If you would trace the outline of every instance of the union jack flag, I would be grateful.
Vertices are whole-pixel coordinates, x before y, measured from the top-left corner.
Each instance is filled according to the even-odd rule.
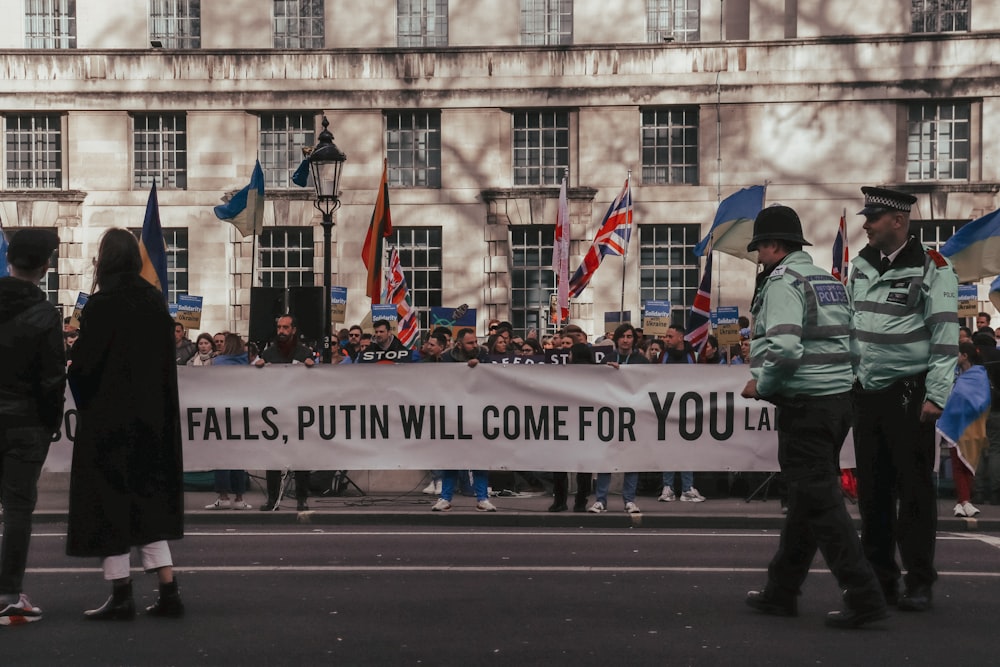
[[[630,180],[627,176],[622,192],[611,204],[592,243],[581,264],[569,282],[571,297],[578,297],[587,286],[606,255],[625,256],[632,230],[633,205],[630,189]]]
[[[849,266],[849,256],[846,225],[846,209],[840,219],[838,235],[835,239],[833,246],[833,260],[832,275],[846,285],[849,278],[848,268]]]
[[[696,356],[700,357],[703,348],[710,332],[711,322],[711,294],[712,260],[711,250],[709,250],[704,271],[688,320],[684,339],[690,343],[696,352]]]
[[[396,304],[398,316],[397,337],[404,346],[411,348],[420,337],[420,326],[416,311],[408,301],[408,290],[406,280],[401,265],[397,250],[394,246],[390,251],[387,270],[385,302]]]

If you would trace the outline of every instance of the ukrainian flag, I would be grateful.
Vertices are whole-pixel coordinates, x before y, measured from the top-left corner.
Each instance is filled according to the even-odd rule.
[[[168,295],[167,262],[166,247],[159,216],[156,188],[154,182],[151,189],[147,203],[147,207],[140,238],[140,251],[142,259],[141,276],[151,284],[161,290],[165,302],[169,302]]]
[[[214,208],[215,215],[221,220],[232,223],[241,233],[243,237],[260,234],[263,227],[264,206],[265,198],[264,177],[259,160],[257,160],[249,184],[233,196],[229,202]]]
[[[957,379],[936,426],[937,432],[950,446],[958,447],[959,456],[965,466],[974,474],[982,451],[987,446],[986,423],[991,407],[991,387],[985,367],[977,365],[962,373]]]

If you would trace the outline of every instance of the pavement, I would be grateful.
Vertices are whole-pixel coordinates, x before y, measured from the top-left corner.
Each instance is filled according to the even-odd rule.
[[[294,499],[285,497],[278,511],[262,512],[257,508],[265,501],[262,491],[254,487],[244,498],[254,508],[249,510],[216,510],[206,509],[218,496],[209,491],[186,491],[185,496],[185,518],[188,525],[236,524],[276,526],[294,524],[340,525],[346,526],[371,525],[477,527],[593,527],[612,528],[635,527],[678,529],[779,530],[783,520],[779,501],[775,499],[745,501],[743,497],[709,497],[703,502],[658,502],[656,496],[639,496],[636,500],[642,514],[625,514],[620,496],[609,495],[609,511],[603,514],[573,513],[570,495],[570,511],[555,513],[546,511],[553,499],[546,493],[512,493],[504,490],[491,498],[498,512],[478,512],[474,498],[455,495],[450,512],[431,512],[436,496],[422,494],[420,488],[406,493],[392,492],[361,495],[355,488],[340,496],[313,497],[309,499],[309,511],[298,513]],[[938,500],[939,514],[938,530],[944,532],[1000,532],[1000,505],[978,504],[981,513],[975,518],[953,517],[954,498],[942,498]],[[64,523],[67,517],[68,491],[63,484],[41,484],[35,515],[35,523]],[[848,502],[848,510],[860,527],[856,505]]]

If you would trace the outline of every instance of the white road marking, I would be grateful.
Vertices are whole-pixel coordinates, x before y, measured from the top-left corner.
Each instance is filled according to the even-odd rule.
[[[979,533],[973,533],[952,533],[946,538],[939,536],[938,539],[945,539],[968,540],[978,541],[998,549],[1000,549],[1000,537]]]

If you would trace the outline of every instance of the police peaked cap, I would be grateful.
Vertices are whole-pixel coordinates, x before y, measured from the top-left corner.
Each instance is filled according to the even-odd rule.
[[[803,238],[801,222],[797,214],[792,208],[781,205],[772,205],[759,212],[754,221],[753,236],[747,247],[748,252],[756,251],[760,242],[766,240],[781,240],[797,245],[808,246],[813,245]]]
[[[19,269],[28,271],[40,268],[46,264],[53,252],[58,247],[59,241],[58,236],[53,232],[48,230],[32,228],[23,228],[15,233],[10,239],[7,252],[7,258],[10,264]]]
[[[879,215],[888,211],[910,212],[912,206],[917,200],[915,196],[909,194],[878,187],[861,187],[862,192],[865,196],[865,207],[857,214],[868,216]]]

